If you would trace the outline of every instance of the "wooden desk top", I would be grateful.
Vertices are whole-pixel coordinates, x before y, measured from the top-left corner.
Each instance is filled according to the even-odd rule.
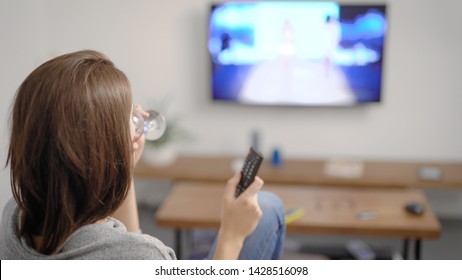
[[[265,160],[260,169],[258,175],[268,184],[326,185],[343,186],[380,187],[392,188],[415,187],[455,187],[462,188],[462,163],[386,162],[379,162],[367,161],[363,163],[363,175],[355,179],[327,176],[324,171],[326,161],[320,160],[285,160],[282,166],[278,168],[272,166],[269,161]],[[153,167],[141,161],[135,169],[135,176],[148,178],[194,181],[207,181],[224,182],[233,175],[231,166],[236,157],[224,157],[180,156],[173,165],[166,167]],[[418,178],[418,168],[426,166],[441,168],[443,175],[440,181],[425,181]]]
[[[315,187],[301,186],[269,186],[265,185],[264,190],[271,191],[279,195],[285,204],[286,208],[299,207],[304,209],[305,215],[300,219],[288,225],[287,232],[315,234],[355,235],[371,236],[437,239],[440,235],[441,227],[422,191],[405,189],[381,190],[370,190],[354,188]],[[170,194],[161,206],[156,215],[156,221],[161,226],[183,229],[194,228],[219,228],[221,203],[224,190],[224,184],[191,182],[181,182],[176,184]],[[427,209],[423,216],[415,216],[406,212],[403,207],[408,201],[415,201],[423,203]],[[377,211],[377,218],[370,220],[360,220],[356,217],[360,211]]]

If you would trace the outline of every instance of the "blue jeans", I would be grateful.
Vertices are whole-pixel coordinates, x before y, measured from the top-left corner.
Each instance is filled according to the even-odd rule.
[[[239,256],[239,260],[263,260],[280,259],[282,254],[284,240],[286,231],[285,224],[284,207],[280,198],[272,193],[263,191],[258,193],[258,201],[263,214],[256,228],[252,234],[246,238]],[[212,259],[216,248],[217,239],[215,241],[206,259]]]

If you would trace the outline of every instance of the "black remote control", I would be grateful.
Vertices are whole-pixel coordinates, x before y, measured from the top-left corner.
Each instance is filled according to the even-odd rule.
[[[254,180],[263,159],[262,155],[258,152],[252,147],[251,147],[244,162],[241,172],[241,178],[235,192],[235,197],[238,197],[241,193],[245,191]]]

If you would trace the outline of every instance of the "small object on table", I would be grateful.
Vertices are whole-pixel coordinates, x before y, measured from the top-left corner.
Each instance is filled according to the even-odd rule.
[[[304,209],[300,208],[290,208],[285,211],[285,224],[289,224],[294,222],[302,218],[305,214],[305,213]]]
[[[420,216],[424,214],[425,210],[425,208],[423,204],[418,202],[408,202],[410,203],[406,203],[405,208],[406,211],[411,214],[414,215]]]
[[[272,157],[272,161],[271,161],[273,166],[278,167],[279,167],[283,164],[282,163],[280,152],[278,148],[275,148],[273,151]]]

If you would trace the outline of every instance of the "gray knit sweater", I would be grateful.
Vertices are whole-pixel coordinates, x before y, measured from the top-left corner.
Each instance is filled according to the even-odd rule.
[[[93,224],[82,227],[73,233],[64,243],[58,253],[51,255],[40,254],[31,247],[27,238],[18,236],[19,214],[19,209],[14,199],[11,199],[5,206],[0,227],[0,259],[111,259],[155,259],[159,260],[168,259],[175,259],[175,255],[172,249],[165,246],[160,240],[148,235],[128,232],[123,224],[118,220],[111,218],[105,223]]]

